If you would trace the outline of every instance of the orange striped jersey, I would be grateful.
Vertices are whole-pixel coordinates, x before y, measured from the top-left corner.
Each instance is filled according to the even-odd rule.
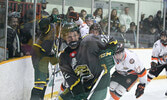
[[[161,64],[166,64],[167,62],[167,46],[165,46],[159,41],[161,40],[158,40],[154,43],[152,53],[152,59],[151,57],[152,62],[158,63],[159,62]]]
[[[119,62],[114,58],[115,64],[115,68],[118,73],[124,75],[124,76],[132,74],[134,75],[138,75],[139,79],[141,83],[147,83],[146,70],[145,68],[137,56],[134,52],[127,49],[126,48],[124,54],[124,58],[123,60]]]

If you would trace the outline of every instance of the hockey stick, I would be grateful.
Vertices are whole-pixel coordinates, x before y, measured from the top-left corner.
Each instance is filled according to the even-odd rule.
[[[90,100],[91,96],[92,96],[96,88],[102,77],[105,71],[103,70],[105,69],[103,69],[98,79],[91,90],[87,98],[87,100]]]
[[[54,85],[55,73],[55,66],[54,68],[54,72],[52,73],[53,77],[52,89],[51,94],[51,100],[52,100],[53,95]],[[56,57],[58,57],[59,44],[59,40],[58,41],[56,54]],[[58,40],[60,37],[61,27],[61,21],[60,23],[60,27],[58,36]],[[59,69],[59,71],[60,71],[60,70]]]

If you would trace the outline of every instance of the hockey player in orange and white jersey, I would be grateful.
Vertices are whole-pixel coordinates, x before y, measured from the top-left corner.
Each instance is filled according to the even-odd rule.
[[[76,12],[72,12],[69,14],[69,18],[72,18],[77,25],[79,25],[79,29],[81,36],[81,38],[83,38],[87,35],[89,34],[89,26],[80,18],[78,13]]]
[[[150,82],[153,78],[158,76],[162,71],[165,67],[166,71],[167,71],[167,33],[166,31],[162,31],[160,35],[160,39],[155,42],[153,46],[152,55],[151,69],[150,69],[148,74],[147,77],[148,82]]]
[[[139,77],[139,85],[138,83],[136,91],[135,95],[137,99],[138,98],[144,93],[144,89],[147,82],[147,76],[146,74],[147,72],[145,68],[140,61],[135,53],[127,49],[124,49],[124,48],[123,44],[118,44],[117,47],[116,51],[114,55],[115,67],[115,71],[112,75],[111,77],[110,90],[111,98],[115,100],[119,100],[123,95],[127,91],[129,91]]]

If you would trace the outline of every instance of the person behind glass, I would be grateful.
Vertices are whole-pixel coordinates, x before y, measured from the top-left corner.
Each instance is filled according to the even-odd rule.
[[[122,25],[126,25],[126,29],[127,31],[130,27],[130,23],[132,22],[132,19],[130,15],[129,14],[129,7],[125,7],[124,10],[124,14],[121,14],[119,18],[121,26]]]
[[[20,18],[17,12],[13,12],[9,15],[8,19],[7,34],[7,42],[8,54],[8,58],[17,57],[21,56],[20,41],[18,31],[17,31],[19,23],[19,18]]]
[[[115,9],[113,9],[111,13],[111,17],[110,22],[111,20],[110,24],[111,23],[110,25],[112,26],[111,29],[111,31],[115,32],[119,29],[120,25],[120,22],[118,17],[117,16],[117,10]]]
[[[82,9],[79,17],[84,21],[85,21],[85,17],[87,16],[87,11],[83,9]]]
[[[96,23],[98,23],[102,20],[100,19],[103,19],[103,9],[101,8],[97,8],[93,14],[94,17],[96,21]]]
[[[33,38],[32,40],[33,32],[33,9],[29,9],[26,13],[23,19],[23,22],[20,26],[20,35],[21,47],[24,55],[30,55],[31,53],[31,48],[33,47],[31,47],[33,43]]]
[[[130,28],[125,32],[128,34],[133,34],[132,42],[133,40],[134,42],[134,47],[136,44],[136,37],[137,33],[136,26],[134,22],[131,22],[130,24]]]
[[[41,0],[42,7],[41,12],[41,17],[43,18],[47,18],[49,15],[50,14],[46,11],[45,10],[47,6],[48,2],[45,0]]]
[[[117,32],[118,36],[121,36],[121,39],[119,39],[120,44],[121,43],[126,43],[127,41],[126,37],[127,39],[126,32],[126,26],[125,25],[121,25]]]
[[[59,12],[57,8],[53,8],[52,10],[52,14],[58,15],[59,13]]]
[[[134,22],[131,22],[130,24],[130,28],[128,29],[126,33],[134,33],[134,31],[136,35],[136,26]]]
[[[106,34],[107,36],[108,30],[107,31],[108,26],[107,28],[108,24],[108,19],[107,18],[103,18],[99,23],[101,28],[105,35]]]
[[[154,19],[153,20],[155,28],[159,29],[158,30],[159,33],[161,30],[161,25],[163,21],[163,19],[161,17],[161,11],[159,11],[161,10],[157,11],[157,13]]]
[[[136,98],[139,98],[144,92],[145,86],[147,83],[147,71],[139,59],[137,55],[133,52],[127,49],[125,49],[123,44],[118,44],[115,52],[113,57],[115,62],[115,70],[113,74],[111,76],[110,89],[111,99],[109,100],[118,100],[127,92],[129,92],[132,87],[136,82],[139,77],[139,84],[137,86],[137,90],[136,88],[135,94]]]
[[[155,26],[153,20],[153,16],[151,14],[149,17],[144,20],[143,27],[145,32],[149,31],[151,27]]]
[[[70,12],[74,12],[74,10],[73,6],[69,6],[68,9],[67,14],[66,12],[66,17],[68,22],[71,22],[71,18],[69,18],[69,16]]]
[[[163,30],[160,34],[160,39],[155,42],[153,46],[151,58],[151,68],[148,73],[147,78],[148,83],[152,81],[151,80],[155,77],[158,77],[159,75],[163,70],[164,68],[167,72],[167,34],[166,29],[164,32]]]

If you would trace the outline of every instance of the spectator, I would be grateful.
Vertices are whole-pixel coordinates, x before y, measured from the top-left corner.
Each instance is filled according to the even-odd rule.
[[[130,28],[130,24],[132,21],[132,19],[130,15],[129,14],[129,7],[125,7],[124,10],[124,14],[120,15],[119,19],[121,24],[121,25],[125,25],[126,26],[126,30]]]
[[[32,43],[33,29],[33,9],[29,9],[26,13],[24,19],[23,18],[23,23],[20,27],[20,33],[21,47],[24,55],[30,55],[31,48],[33,41]]]
[[[16,57],[21,56],[20,46],[20,42],[19,37],[17,31],[17,30],[19,23],[19,15],[18,17],[17,12],[12,12],[9,16],[8,20],[7,33],[7,42],[8,54],[8,58]]]
[[[145,34],[144,28],[143,27],[143,23],[141,21],[139,24],[139,33],[141,34]]]
[[[42,16],[40,17],[45,18],[49,16],[49,13],[46,11],[45,10],[47,6],[48,2],[45,0],[41,0],[42,7],[41,14]]]
[[[97,23],[101,21],[102,18],[103,20],[103,9],[101,8],[97,8],[93,14],[95,18],[95,20]]]
[[[125,25],[121,25],[117,32],[118,35],[121,35],[121,39],[119,39],[124,41],[121,43],[126,43],[126,26]],[[119,40],[119,42],[120,42],[120,41]]]
[[[163,19],[161,17],[161,11],[159,11],[161,10],[157,11],[157,13],[154,19],[153,20],[155,27],[156,29],[157,27],[159,33],[161,30],[161,26],[163,25],[161,25],[163,21]]]
[[[111,31],[115,32],[119,29],[120,25],[120,22],[118,17],[117,16],[117,10],[115,9],[113,9],[111,13],[111,22],[110,23],[112,24],[109,24],[113,27],[111,27]]]
[[[136,45],[136,41],[137,33],[136,26],[134,22],[131,22],[130,25],[130,27],[126,33],[129,34],[133,34],[132,40],[134,43],[134,47]]]
[[[103,32],[103,33],[107,35],[108,31],[107,30],[108,22],[107,18],[102,19],[99,23],[101,28]]]
[[[150,29],[150,28],[154,26],[153,17],[151,14],[149,17],[144,20],[144,25],[143,23],[144,27],[143,25],[144,28],[144,31],[147,33]]]
[[[70,22],[71,20],[69,17],[69,13],[72,12],[74,12],[74,9],[71,5],[68,9],[68,10],[66,14],[67,21]]]
[[[52,10],[52,14],[58,15],[59,13],[59,12],[57,8],[53,8]]]
[[[141,15],[141,21],[144,21],[145,15],[143,12]]]
[[[130,27],[126,33],[132,33],[136,32],[136,26],[134,22],[131,22],[130,25]]]
[[[80,15],[80,19],[81,17],[84,22],[85,20],[85,16],[86,18],[87,14],[86,10],[82,9]]]
[[[125,25],[121,25],[118,31],[118,33],[124,33],[125,35],[126,31],[126,26]]]

